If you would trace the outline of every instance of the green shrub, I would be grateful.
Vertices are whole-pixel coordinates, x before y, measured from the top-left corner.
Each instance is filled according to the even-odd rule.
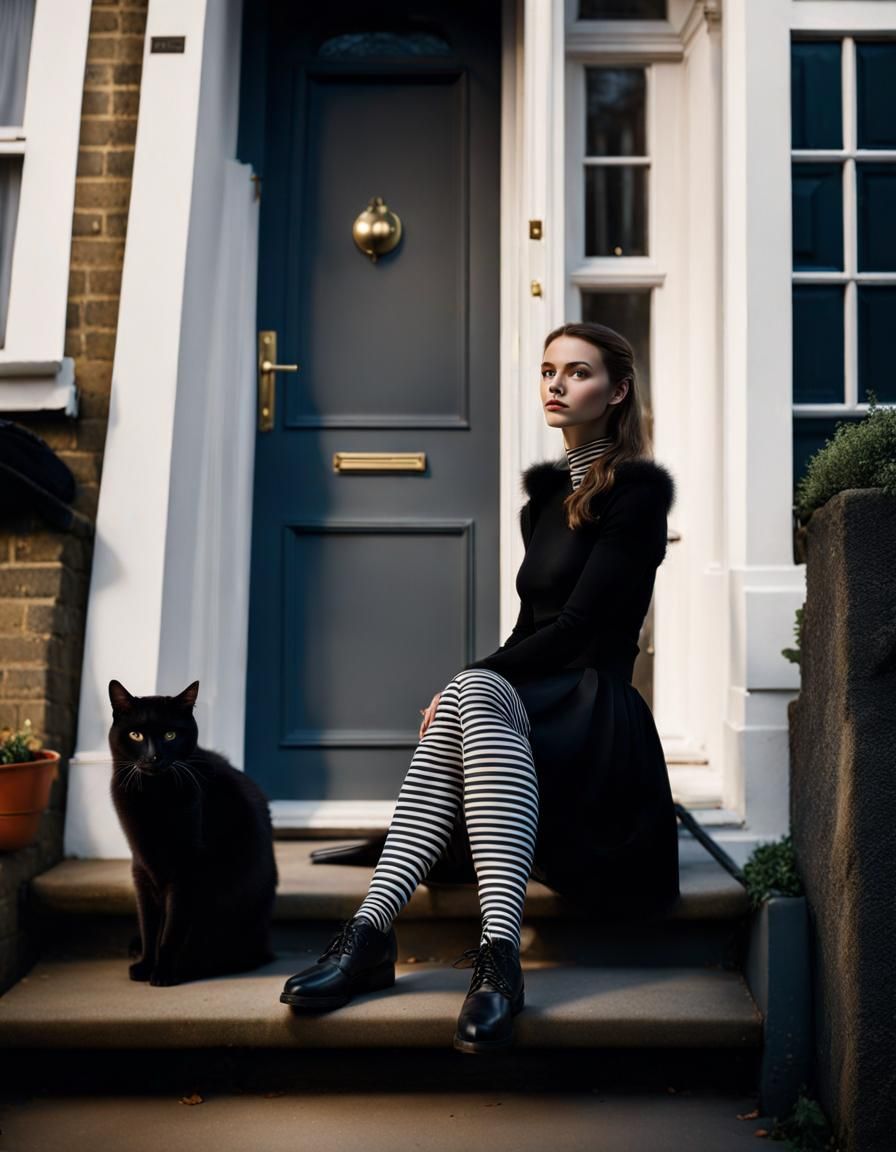
[[[797,869],[796,860],[791,838],[789,834],[779,840],[758,845],[753,851],[743,867],[744,878],[751,905],[756,909],[769,895],[802,895],[804,891]]]
[[[797,664],[801,663],[800,662],[803,619],[805,604],[796,609],[794,627],[794,638],[796,642],[796,646],[792,648],[785,648],[781,650],[781,654],[788,660]]]
[[[775,1119],[775,1123],[770,1133],[771,1139],[776,1141],[785,1140],[787,1152],[838,1152],[838,1146],[828,1120],[819,1104],[805,1093],[805,1085],[802,1085],[791,1113],[782,1120]]]
[[[874,392],[868,389],[869,406],[867,416],[857,421],[838,420],[833,436],[808,461],[806,471],[796,486],[794,507],[799,520],[805,523],[814,511],[839,492],[851,488],[880,488],[890,494],[896,494],[896,407],[878,408]]]

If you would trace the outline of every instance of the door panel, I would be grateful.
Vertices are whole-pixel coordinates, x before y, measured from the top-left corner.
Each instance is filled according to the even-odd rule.
[[[245,14],[240,156],[251,161],[262,190],[258,298],[258,328],[277,332],[277,361],[300,365],[297,372],[276,374],[273,427],[256,435],[245,766],[273,799],[393,799],[417,740],[420,710],[470,658],[498,645],[500,4],[496,3],[334,4],[324,11],[274,0]],[[402,219],[399,246],[374,262],[354,244],[352,224],[375,195]],[[333,454],[342,452],[423,453],[423,471],[336,471]]]
[[[307,201],[305,261],[296,309],[307,384],[288,393],[286,417],[290,427],[306,424],[351,427],[456,427],[470,423],[466,394],[468,283],[464,156],[469,142],[464,123],[464,76],[410,78],[401,84],[345,82],[315,75],[308,79],[308,167],[318,175]],[[387,191],[386,201],[402,218],[403,237],[398,248],[372,264],[353,244],[351,222],[379,190]],[[334,346],[340,350],[340,374],[337,388],[327,367]]]

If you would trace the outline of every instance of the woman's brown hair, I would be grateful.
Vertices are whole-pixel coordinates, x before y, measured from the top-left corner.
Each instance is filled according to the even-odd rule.
[[[564,335],[579,337],[599,348],[612,388],[627,379],[630,385],[623,400],[611,408],[606,434],[613,437],[613,444],[593,461],[578,487],[564,499],[568,525],[572,530],[596,519],[590,512],[590,501],[597,494],[611,487],[615,481],[615,468],[625,460],[652,457],[652,446],[648,424],[643,408],[634,361],[634,352],[628,340],[614,329],[597,322],[568,322],[550,332],[544,342],[544,351],[554,339]]]

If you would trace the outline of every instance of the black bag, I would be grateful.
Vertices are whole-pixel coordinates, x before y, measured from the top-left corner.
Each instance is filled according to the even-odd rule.
[[[79,535],[92,534],[92,522],[69,507],[76,494],[76,481],[71,469],[58,457],[44,440],[29,429],[6,419],[0,419],[0,516],[13,517],[36,513],[56,528],[74,531]]]

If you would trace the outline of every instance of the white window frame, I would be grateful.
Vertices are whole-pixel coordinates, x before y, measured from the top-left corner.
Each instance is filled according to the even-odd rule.
[[[577,20],[578,0],[565,0],[567,24],[565,41],[566,169],[566,246],[565,313],[570,320],[581,319],[582,291],[637,292],[663,288],[668,276],[684,286],[685,276],[678,237],[680,214],[687,195],[679,158],[680,126],[689,109],[680,76],[695,13],[690,0],[669,0],[667,21]],[[645,69],[646,157],[611,158],[608,163],[642,163],[648,168],[647,229],[649,254],[616,257],[585,255],[585,69],[589,66],[637,66]],[[708,695],[697,691],[668,655],[691,650],[689,610],[696,596],[689,577],[697,562],[686,520],[685,496],[682,492],[669,526],[680,533],[658,578],[655,635],[658,656],[654,671],[654,711],[675,793],[694,807],[720,802],[724,790],[720,751],[706,735],[713,729]],[[690,435],[679,419],[686,393],[679,335],[686,323],[684,289],[674,295],[652,292],[650,349],[657,456],[683,477],[685,469],[675,466]],[[675,612],[664,611],[663,604],[680,606]],[[669,402],[677,394],[683,402]]]
[[[822,3],[817,0],[791,0],[791,42],[805,42],[814,38],[837,39],[841,45],[841,76],[842,146],[838,149],[791,150],[791,162],[843,161],[843,218],[844,266],[841,271],[823,272],[814,270],[792,271],[792,285],[831,283],[844,284],[844,401],[837,403],[808,402],[792,404],[794,416],[831,419],[866,414],[869,408],[868,401],[859,401],[858,285],[862,282],[896,284],[896,272],[859,272],[857,268],[856,162],[863,160],[893,160],[893,150],[858,149],[856,131],[856,37],[877,33],[896,33],[896,3],[887,0]],[[893,402],[878,401],[879,407],[894,407]]]
[[[22,128],[0,127],[0,156],[23,156],[18,214],[13,250],[5,340],[0,352],[0,412],[59,410],[70,416],[78,415],[73,359],[64,355],[70,256],[81,110],[92,0],[36,0]]]
[[[657,101],[655,70],[650,66],[666,61],[677,62],[683,60],[683,35],[675,29],[684,19],[692,0],[668,0],[669,20],[580,20],[576,18],[580,0],[564,0],[566,15],[565,55],[566,59],[566,166],[567,258],[566,315],[580,318],[580,289],[592,287],[616,291],[645,289],[663,286],[665,271],[656,256],[584,256],[585,220],[584,188],[582,177],[585,120],[584,97],[584,72],[586,65],[643,65],[646,70],[646,115],[649,134],[647,168],[656,167],[655,143],[660,133],[649,129],[656,125]],[[648,227],[651,249],[655,251],[657,197],[648,192]],[[637,163],[639,158],[625,158],[620,162]]]

